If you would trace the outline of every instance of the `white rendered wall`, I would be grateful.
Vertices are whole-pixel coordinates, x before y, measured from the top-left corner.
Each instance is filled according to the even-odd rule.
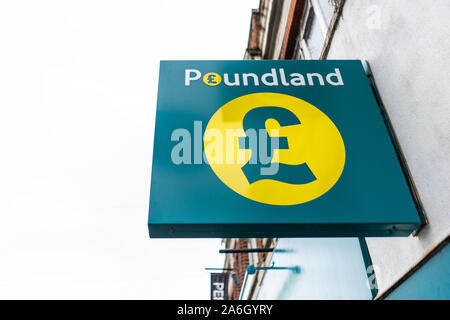
[[[343,13],[333,39],[327,59],[364,59],[369,61],[379,90],[389,115],[425,209],[429,224],[415,237],[403,238],[368,238],[367,242],[376,272],[380,295],[390,287],[437,245],[450,234],[450,225],[450,0],[347,0],[344,6]]]

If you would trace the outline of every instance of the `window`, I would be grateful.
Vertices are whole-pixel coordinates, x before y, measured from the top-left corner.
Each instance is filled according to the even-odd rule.
[[[322,13],[325,21],[327,25],[329,25],[331,21],[334,11],[335,5],[334,0],[317,0],[318,4],[318,7],[320,7]]]
[[[309,23],[309,27],[304,37],[311,57],[311,59],[319,59],[321,53],[325,38],[324,38],[320,29],[319,23],[316,15],[311,14],[309,18],[311,20]]]
[[[319,59],[324,45],[328,30],[328,28],[334,13],[334,0],[308,0],[303,11],[302,22],[300,25],[300,30],[294,54],[294,59]]]

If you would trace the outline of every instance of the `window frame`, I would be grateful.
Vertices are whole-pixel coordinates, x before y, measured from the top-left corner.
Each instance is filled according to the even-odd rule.
[[[312,23],[314,18],[317,19],[318,24],[323,38],[322,47],[322,51],[326,43],[328,33],[331,23],[329,25],[326,21],[325,16],[322,10],[320,3],[316,0],[307,0],[304,7],[301,19],[299,34],[297,38],[296,44],[293,55],[294,59],[307,60],[312,60],[312,55],[306,39],[307,39],[311,30]],[[321,55],[319,55],[319,60]]]

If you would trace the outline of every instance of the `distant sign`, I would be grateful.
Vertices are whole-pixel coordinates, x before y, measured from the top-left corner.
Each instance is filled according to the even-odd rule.
[[[211,300],[228,300],[228,274],[226,273],[211,273]]]
[[[149,216],[150,237],[310,237],[407,236],[421,225],[421,220],[383,117],[360,61],[165,61],[161,62],[155,135]]]

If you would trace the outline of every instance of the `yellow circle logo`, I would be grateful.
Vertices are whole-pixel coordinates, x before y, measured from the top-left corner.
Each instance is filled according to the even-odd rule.
[[[222,80],[222,78],[219,74],[215,73],[208,73],[203,76],[203,81],[206,85],[211,86],[216,86],[220,84]]]
[[[206,128],[204,136],[204,145],[205,155],[213,171],[224,184],[242,196],[258,202],[274,205],[296,205],[316,199],[331,189],[340,178],[345,164],[345,146],[339,131],[332,121],[320,110],[306,101],[288,95],[276,93],[256,93],[239,97],[225,104],[211,118]]]

